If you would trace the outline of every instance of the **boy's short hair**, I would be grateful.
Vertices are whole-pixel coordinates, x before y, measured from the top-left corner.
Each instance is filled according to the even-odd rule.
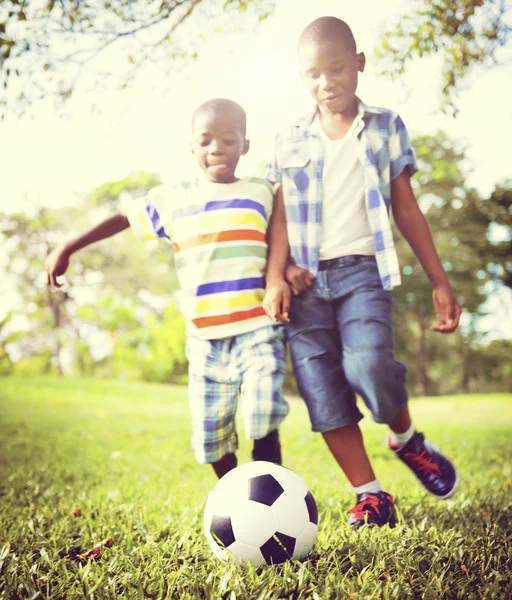
[[[194,127],[195,121],[199,114],[202,114],[209,111],[214,112],[231,113],[235,124],[238,130],[242,133],[245,139],[246,133],[246,114],[243,108],[235,102],[224,98],[214,98],[203,103],[196,109],[192,117],[192,128]]]
[[[298,51],[306,44],[311,43],[317,43],[326,39],[341,39],[347,47],[348,50],[356,52],[356,43],[352,31],[347,23],[338,18],[330,16],[325,16],[317,19],[310,23],[303,31],[299,38]]]

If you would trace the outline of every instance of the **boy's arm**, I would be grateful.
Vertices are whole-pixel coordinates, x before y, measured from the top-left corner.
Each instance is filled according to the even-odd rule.
[[[293,295],[297,295],[310,288],[314,280],[313,275],[308,271],[294,264],[288,256],[284,274],[285,280],[288,284]],[[281,152],[281,135],[278,133],[275,138],[274,149],[273,154],[265,165],[263,172],[263,177],[275,184],[281,184],[282,180],[282,171],[278,163],[278,157]],[[286,219],[283,226],[286,227]]]
[[[273,321],[289,322],[290,290],[284,278],[285,269],[288,261],[289,247],[282,187],[278,184],[275,194],[273,208],[267,232],[268,255],[266,273],[266,291],[263,303],[265,310]]]
[[[57,278],[65,273],[69,265],[69,259],[72,254],[89,245],[112,236],[126,229],[130,226],[127,217],[120,212],[106,219],[54,249],[49,255],[45,262],[45,268],[47,272],[48,280],[48,284],[61,287],[61,283],[57,282]]]
[[[454,296],[434,244],[428,224],[419,207],[410,183],[409,173],[405,170],[391,181],[391,203],[393,215],[396,225],[411,247],[423,268],[432,285],[433,291],[433,300],[438,320],[431,326],[434,330],[443,333],[451,333],[457,328],[461,312],[461,308]]]

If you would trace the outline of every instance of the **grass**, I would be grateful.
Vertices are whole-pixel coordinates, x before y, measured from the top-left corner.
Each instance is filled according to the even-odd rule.
[[[234,564],[222,564],[212,557],[202,531],[202,511],[207,493],[216,482],[211,468],[196,464],[189,446],[189,419],[185,387],[52,378],[6,378],[0,381],[0,598],[98,599],[149,598],[270,600],[280,598],[307,599],[448,598],[483,599],[512,597],[511,456],[512,395],[461,396],[412,400],[412,411],[421,429],[456,460],[464,483],[455,499],[442,503],[426,495],[411,475],[383,445],[384,428],[364,419],[365,440],[379,478],[397,499],[400,521],[395,529],[351,531],[344,523],[355,497],[317,434],[310,433],[307,415],[301,401],[293,399],[291,413],[282,429],[285,464],[305,478],[319,505],[320,529],[315,546],[305,563],[291,562],[274,567],[240,569]],[[73,559],[106,538],[114,540],[112,548],[103,547],[97,560],[77,563]],[[249,460],[250,445],[241,439],[240,462]],[[72,515],[73,508],[80,508],[81,516]]]

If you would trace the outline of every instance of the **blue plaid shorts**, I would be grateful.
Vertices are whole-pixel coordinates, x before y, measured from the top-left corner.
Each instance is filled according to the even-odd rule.
[[[187,338],[186,352],[189,363],[189,399],[192,421],[192,448],[199,463],[207,464],[216,462],[224,456],[237,450],[238,444],[235,417],[239,398],[245,433],[247,439],[260,439],[278,427],[290,410],[281,390],[285,369],[285,332],[283,326],[267,326],[244,334],[215,340],[202,340],[192,337]]]

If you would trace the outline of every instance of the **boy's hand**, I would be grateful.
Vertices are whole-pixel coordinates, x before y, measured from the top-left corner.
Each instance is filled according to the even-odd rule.
[[[285,275],[285,280],[289,285],[293,295],[298,295],[302,292],[305,291],[311,287],[314,281],[314,276],[307,270],[290,263],[286,266]]]
[[[46,259],[45,264],[45,268],[47,272],[48,280],[48,284],[58,287],[60,287],[64,284],[58,282],[57,278],[65,273],[69,265],[69,255],[63,246],[59,246],[50,253]]]
[[[461,307],[455,298],[451,289],[448,285],[433,288],[433,301],[437,316],[437,321],[432,324],[432,330],[442,333],[450,333],[456,330],[458,326],[461,313]]]
[[[286,323],[290,321],[289,316],[291,297],[289,286],[284,280],[283,281],[267,288],[263,302],[263,306],[267,314],[273,321]]]

